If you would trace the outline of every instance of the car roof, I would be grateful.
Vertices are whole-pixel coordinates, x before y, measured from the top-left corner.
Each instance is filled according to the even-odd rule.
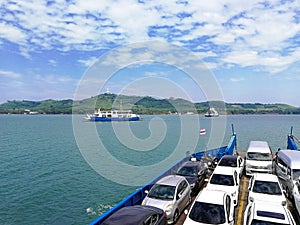
[[[200,161],[188,161],[183,164],[182,165],[180,168],[185,167],[192,167],[199,166],[200,165]]]
[[[254,214],[254,219],[258,219],[260,220],[276,222],[282,224],[289,224],[289,221],[285,207],[279,204],[274,204],[263,202],[255,202],[251,204],[253,204]]]
[[[162,210],[155,207],[147,206],[135,205],[137,206],[132,206],[124,207],[120,209],[107,218],[102,224],[113,225],[117,225],[121,224],[123,225],[140,224],[140,222],[144,220],[150,216],[151,215],[155,213],[163,214]]]
[[[218,163],[218,165],[223,166],[229,166],[233,167],[233,165],[236,166],[237,164],[237,160],[238,156],[234,155],[224,155],[220,160]]]
[[[214,190],[206,188],[204,188],[197,196],[195,200],[195,201],[209,203],[217,204],[222,205],[224,204],[224,197],[226,193],[226,192],[218,190]]]
[[[170,175],[166,176],[157,181],[156,184],[167,185],[173,186],[177,186],[177,184],[183,180],[187,180],[182,176],[173,175]]]
[[[250,141],[250,142],[247,152],[259,152],[264,153],[268,152],[267,153],[271,152],[271,150],[267,142],[265,141]]]
[[[254,180],[258,180],[267,181],[279,182],[279,181],[277,176],[273,174],[262,173],[258,173],[254,175],[253,178]]]
[[[220,174],[229,175],[233,175],[235,170],[233,169],[235,168],[229,167],[225,167],[219,166],[217,165],[213,172],[213,174]]]
[[[239,157],[236,155],[225,155],[223,156],[222,156],[221,160],[224,159],[236,159]]]
[[[289,166],[293,169],[300,169],[300,151],[292,150],[281,150],[277,153],[277,157],[279,157],[283,159],[288,165]]]

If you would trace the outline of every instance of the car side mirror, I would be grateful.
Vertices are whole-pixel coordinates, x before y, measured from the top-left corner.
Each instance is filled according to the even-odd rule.
[[[143,191],[147,194],[149,193],[149,190],[147,190]]]
[[[186,208],[184,211],[185,216],[186,215],[188,214],[188,210]]]
[[[176,198],[177,200],[181,198],[182,196],[182,194],[178,194]]]

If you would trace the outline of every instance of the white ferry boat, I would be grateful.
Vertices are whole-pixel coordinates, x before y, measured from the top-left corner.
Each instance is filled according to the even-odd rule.
[[[140,120],[140,116],[136,114],[132,113],[132,111],[130,110],[116,110],[102,111],[99,109],[93,114],[87,114],[85,118],[86,119],[90,121],[108,122],[115,121],[136,121]]]

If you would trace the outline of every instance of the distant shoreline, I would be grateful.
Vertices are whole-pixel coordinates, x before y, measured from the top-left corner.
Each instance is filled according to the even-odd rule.
[[[212,101],[193,103],[187,100],[175,98],[161,99],[156,99],[152,97],[130,96],[111,94],[102,94],[86,99],[75,101],[70,99],[64,100],[54,100],[50,99],[41,101],[29,101],[25,100],[19,101],[15,100],[0,104],[0,114],[73,114],[80,114],[93,113],[96,109],[109,110],[112,108],[120,107],[124,110],[131,109],[135,114],[146,115],[171,114],[181,113],[182,114],[195,114],[204,115],[211,107],[215,108],[220,115],[237,115],[286,114],[300,114],[300,108],[286,104],[273,104],[251,103],[228,103],[221,101]]]

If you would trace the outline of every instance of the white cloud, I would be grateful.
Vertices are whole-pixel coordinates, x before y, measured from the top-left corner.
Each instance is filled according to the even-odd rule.
[[[245,79],[241,77],[242,78],[230,78],[229,80],[233,82],[240,82],[245,80]]]
[[[12,71],[0,70],[0,78],[1,76],[9,78],[15,78],[13,79],[17,78],[19,78],[22,76],[18,73],[16,73]]]
[[[300,24],[295,22],[295,17],[300,6],[299,1],[271,1],[269,6],[265,5],[260,1],[250,1],[242,3],[238,0],[212,1],[208,2],[198,1],[190,1],[186,4],[170,1],[148,1],[141,3],[132,0],[108,1],[110,0],[96,1],[91,0],[67,2],[59,1],[49,5],[42,1],[38,2],[32,0],[12,2],[8,1],[0,3],[0,7],[7,10],[1,13],[3,20],[0,24],[0,38],[18,44],[22,55],[29,58],[31,52],[43,49],[55,49],[66,51],[75,49],[85,51],[109,48],[128,43],[151,40],[164,40],[189,48],[193,51],[201,50],[200,57],[212,57],[216,60],[215,65],[230,63],[242,66],[258,66],[267,71],[281,71],[299,59],[293,51],[287,52],[285,49],[296,44],[293,39],[300,33]],[[273,52],[273,56],[261,54],[262,51]],[[79,61],[87,66],[91,62],[84,60]]]
[[[98,59],[97,57],[92,57],[88,59],[82,59],[77,61],[82,64],[86,67],[89,67],[93,65]]]

